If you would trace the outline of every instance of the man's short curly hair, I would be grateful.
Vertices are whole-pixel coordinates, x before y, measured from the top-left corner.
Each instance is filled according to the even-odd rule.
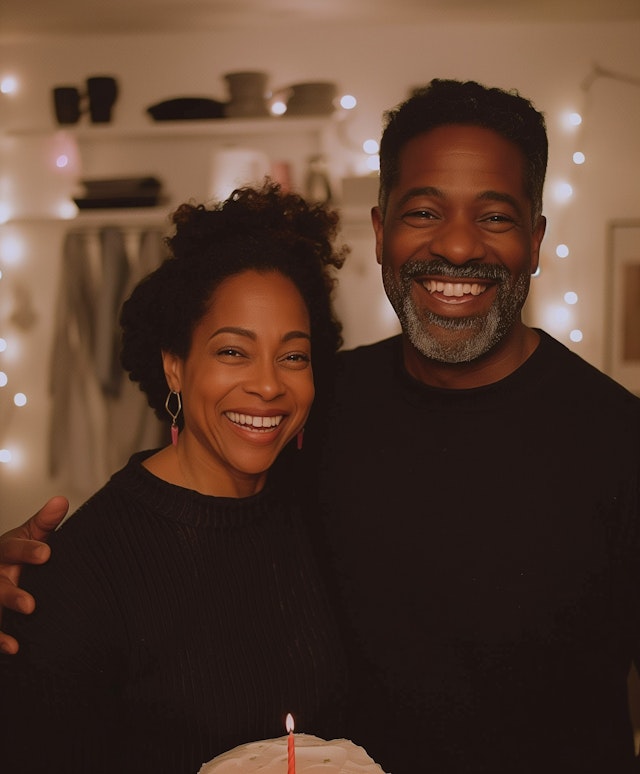
[[[162,352],[167,351],[185,359],[190,351],[193,330],[208,310],[212,294],[224,279],[248,270],[280,272],[296,285],[308,309],[311,329],[311,347],[316,388],[327,375],[329,366],[342,343],[341,326],[333,312],[331,297],[335,281],[331,269],[341,267],[346,249],[336,250],[334,243],[338,228],[338,214],[319,205],[312,205],[296,194],[282,192],[278,185],[268,182],[260,189],[247,187],[238,189],[226,200],[211,208],[183,203],[172,215],[176,233],[166,239],[171,254],[158,268],[139,283],[123,306],[120,318],[122,333],[121,361],[131,380],[138,383],[158,417],[166,418],[165,404],[168,388],[163,369]]]
[[[474,81],[464,81],[433,79],[427,86],[415,89],[409,99],[385,114],[385,124],[380,145],[380,166],[379,205],[384,215],[390,192],[398,178],[401,151],[407,142],[417,135],[446,124],[475,125],[491,129],[516,145],[523,154],[525,162],[525,189],[532,205],[533,222],[536,222],[542,211],[542,196],[548,157],[548,142],[543,114],[536,110],[530,101],[522,97],[515,91],[507,91],[497,88],[488,88]]]

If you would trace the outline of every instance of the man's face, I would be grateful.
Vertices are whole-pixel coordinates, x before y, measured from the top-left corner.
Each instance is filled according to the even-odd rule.
[[[532,208],[524,186],[525,160],[519,148],[489,128],[463,125],[441,126],[412,138],[401,151],[398,180],[390,192],[385,215],[376,207],[372,213],[378,261],[381,265],[385,290],[401,322],[405,337],[412,345],[407,356],[417,361],[424,357],[442,364],[471,363],[505,347],[516,346],[525,334],[520,314],[528,293],[531,273],[536,270],[545,223],[543,217],[532,227]]]

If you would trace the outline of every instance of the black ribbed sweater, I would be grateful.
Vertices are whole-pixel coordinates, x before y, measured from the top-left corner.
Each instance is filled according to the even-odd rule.
[[[528,360],[506,379],[477,389],[449,390],[429,387],[412,379],[403,369],[399,337],[341,355],[334,407],[321,427],[306,426],[305,452],[323,428],[326,432],[320,461],[319,518],[326,532],[328,581],[336,585],[336,605],[350,659],[350,718],[347,734],[392,774],[543,774],[620,774],[637,770],[627,708],[626,679],[632,655],[640,662],[640,401],[546,334],[540,332],[540,345]]]
[[[299,517],[283,506],[272,490],[241,500],[208,497],[162,482],[140,465],[144,455],[137,455],[51,537],[52,559],[42,567],[26,568],[22,583],[37,599],[38,610],[30,617],[6,615],[5,625],[21,642],[20,655],[0,660],[0,703],[11,710],[0,724],[0,770],[17,774],[21,772],[195,774],[201,763],[242,742],[285,734],[284,717],[291,711],[298,730],[329,737],[341,734],[343,662],[333,621]]]

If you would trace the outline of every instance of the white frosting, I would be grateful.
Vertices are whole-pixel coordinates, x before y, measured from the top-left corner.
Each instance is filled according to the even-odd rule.
[[[364,749],[345,739],[336,739],[328,741],[311,735],[294,733],[296,757],[296,774],[384,774],[382,768],[371,759]],[[287,774],[288,751],[287,746],[288,736],[253,742],[239,746],[216,757],[201,767],[198,774],[233,774],[255,772],[262,774]]]

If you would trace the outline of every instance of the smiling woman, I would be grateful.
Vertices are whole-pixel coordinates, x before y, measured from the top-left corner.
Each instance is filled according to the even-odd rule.
[[[311,334],[307,307],[295,284],[278,271],[260,272],[249,270],[225,279],[213,293],[209,309],[193,330],[189,354],[185,359],[170,352],[163,352],[165,373],[170,389],[183,395],[185,426],[177,444],[166,448],[146,461],[144,466],[174,483],[208,494],[236,497],[253,495],[264,487],[267,472],[288,442],[303,429],[314,395],[311,361]]]
[[[38,600],[38,616],[6,616],[6,629],[22,643],[18,655],[0,657],[2,696],[12,715],[0,727],[3,770],[14,772],[141,772],[194,774],[203,762],[236,745],[280,733],[287,711],[303,726],[329,738],[342,735],[343,657],[333,618],[303,526],[291,457],[314,399],[340,343],[340,327],[331,310],[332,268],[341,266],[342,257],[333,247],[337,216],[271,185],[260,190],[242,189],[214,209],[184,204],[175,214],[176,233],[168,241],[173,256],[138,285],[122,309],[123,364],[145,392],[154,410],[181,428],[168,447],[138,454],[51,537],[52,561],[25,570],[24,585]],[[35,722],[40,730],[40,744],[27,743]],[[279,477],[268,475],[278,457]]]

